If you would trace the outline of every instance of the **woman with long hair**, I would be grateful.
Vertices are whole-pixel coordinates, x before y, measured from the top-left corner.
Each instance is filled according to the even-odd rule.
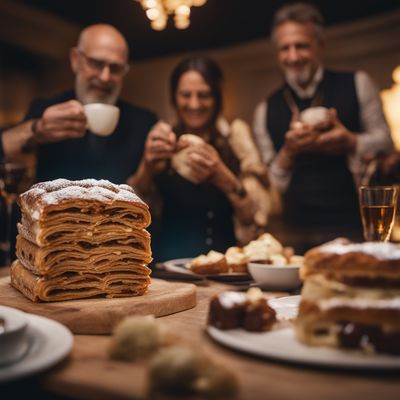
[[[150,199],[153,193],[162,201],[158,219],[154,204],[150,203],[155,222],[152,230],[153,256],[157,262],[173,258],[192,257],[213,250],[225,252],[228,247],[238,244],[235,236],[234,219],[243,226],[252,224],[256,205],[246,192],[239,178],[241,162],[231,145],[229,135],[221,131],[219,124],[223,101],[222,90],[222,73],[218,65],[209,58],[200,56],[186,58],[176,66],[171,76],[171,101],[176,111],[177,119],[176,124],[172,126],[162,121],[156,124],[149,134],[145,146],[144,155],[136,174],[131,178],[130,183],[144,199]]]

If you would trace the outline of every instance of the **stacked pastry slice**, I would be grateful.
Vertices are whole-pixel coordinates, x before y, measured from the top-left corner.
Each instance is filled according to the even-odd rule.
[[[94,180],[70,181],[63,179],[36,184],[20,196],[20,203],[22,218],[18,226],[16,253],[18,258],[11,267],[11,284],[33,301],[55,301],[76,299],[102,295],[109,297],[120,297],[141,295],[145,293],[150,282],[150,270],[147,266],[151,259],[150,235],[145,229],[151,222],[149,208],[128,185],[116,185],[104,180]]]
[[[367,242],[359,244],[338,240],[313,249],[306,253],[302,276],[305,282],[302,290],[298,316],[295,324],[297,337],[301,342],[311,345],[320,345],[363,350],[367,352],[381,352],[400,355],[400,246],[394,243],[374,242]]]

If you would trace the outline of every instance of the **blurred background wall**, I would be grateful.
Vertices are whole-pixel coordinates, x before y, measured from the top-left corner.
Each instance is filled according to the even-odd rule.
[[[75,45],[81,27],[94,22],[110,22],[117,26],[112,19],[68,19],[47,10],[32,8],[33,1],[0,0],[0,126],[14,123],[22,118],[30,101],[37,96],[46,96],[71,87],[73,79],[69,66],[68,54],[71,46]],[[327,28],[325,59],[326,66],[342,69],[364,69],[371,75],[380,89],[390,88],[393,83],[391,74],[395,67],[400,64],[400,4],[398,9],[349,21],[330,24]],[[250,122],[255,105],[281,83],[281,76],[276,63],[274,52],[266,33],[262,38],[255,38],[215,48],[203,47],[195,51],[210,55],[220,63],[225,75],[225,116],[229,119],[240,117]],[[179,60],[190,53],[189,49],[167,55],[141,57],[137,59],[135,52],[135,43],[141,43],[140,36],[130,41],[132,64],[123,92],[123,97],[139,105],[152,109],[163,119],[171,120],[174,115],[169,103],[169,76],[172,69]],[[193,48],[199,48],[193,41]],[[156,32],[157,36],[164,32]],[[118,0],[113,4],[118,5]]]
[[[387,88],[392,85],[392,72],[396,66],[400,64],[400,12],[365,19],[328,28],[325,55],[325,65],[331,67],[342,69],[363,69],[370,74],[380,89]],[[244,44],[213,50],[203,51],[219,62],[225,74],[225,114],[229,119],[239,116],[250,122],[255,104],[282,83],[282,79],[276,61],[275,54],[269,39],[262,39],[250,41]],[[133,101],[139,102],[157,111],[160,116],[167,119],[171,118],[173,114],[169,104],[168,89],[168,81],[171,70],[184,54],[179,54],[175,56],[159,58],[153,60],[134,63],[124,94]]]

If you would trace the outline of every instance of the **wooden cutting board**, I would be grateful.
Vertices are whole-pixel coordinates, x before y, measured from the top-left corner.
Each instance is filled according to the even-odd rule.
[[[43,316],[60,322],[65,325],[75,334],[108,334],[112,332],[114,326],[125,317],[131,315],[152,315],[159,317],[190,309],[196,305],[196,288],[194,284],[169,282],[156,279],[152,279],[150,288],[146,294],[142,296],[112,299],[96,298],[47,303],[34,303],[11,286],[9,277],[0,279],[0,304],[6,306],[17,308],[26,312]]]

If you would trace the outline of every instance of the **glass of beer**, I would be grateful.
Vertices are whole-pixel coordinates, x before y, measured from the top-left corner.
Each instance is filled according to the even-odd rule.
[[[394,224],[396,212],[399,186],[361,186],[359,189],[359,202],[363,229],[364,239],[367,241],[388,241]]]

